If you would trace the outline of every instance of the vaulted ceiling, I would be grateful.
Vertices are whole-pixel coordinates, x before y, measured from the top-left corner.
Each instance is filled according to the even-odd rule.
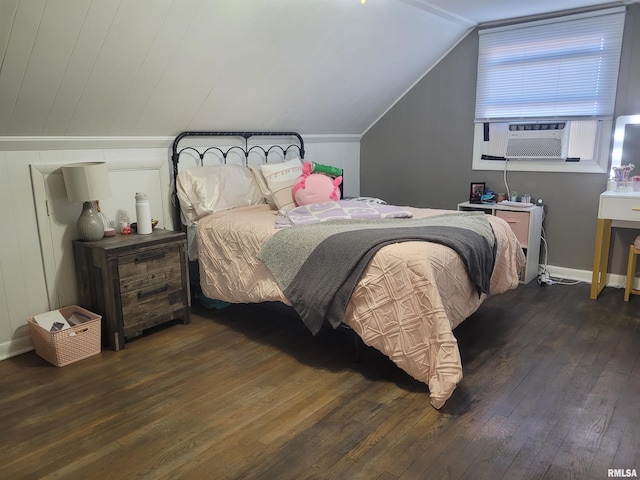
[[[0,136],[122,136],[173,135],[183,130],[240,129],[270,130],[293,129],[306,134],[361,134],[472,29],[480,23],[603,4],[602,0],[367,0],[364,4],[359,0],[0,0]]]

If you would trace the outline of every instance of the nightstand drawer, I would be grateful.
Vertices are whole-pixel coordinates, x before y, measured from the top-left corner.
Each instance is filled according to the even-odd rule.
[[[181,277],[158,275],[153,281],[146,284],[141,288],[121,294],[122,310],[122,318],[125,337],[138,336],[144,329],[166,322],[184,308],[183,286]]]
[[[121,256],[118,260],[118,265],[121,299],[123,328],[125,337],[137,336],[145,329],[167,321],[167,317],[172,316],[174,311],[180,311],[183,307],[183,289],[181,263],[181,253],[178,245],[166,245],[160,247],[143,249],[133,254]]]
[[[155,275],[158,275],[172,269],[177,270],[176,275],[180,277],[180,251],[178,246],[171,245],[145,249],[132,254],[124,255],[118,258],[118,269],[122,293],[132,289],[139,288],[139,283],[146,283],[153,280]]]
[[[523,248],[528,248],[529,224],[529,212],[518,212],[498,210],[496,212],[496,216],[504,219],[509,225]]]

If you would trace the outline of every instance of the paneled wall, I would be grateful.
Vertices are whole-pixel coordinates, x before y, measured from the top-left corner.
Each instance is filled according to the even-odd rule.
[[[179,130],[260,128],[268,131],[295,128],[302,132],[359,134],[474,22],[441,8],[422,5],[423,1],[374,1],[364,6],[357,0],[286,0],[268,1],[246,0],[1,0],[0,9],[0,135],[68,136],[77,135],[170,135]]]
[[[25,320],[32,315],[77,302],[71,244],[75,231],[75,222],[80,212],[80,204],[68,204],[61,196],[61,180],[60,165],[81,161],[105,160],[109,166],[112,197],[101,202],[107,215],[113,219],[118,209],[127,209],[130,215],[135,213],[132,191],[167,192],[169,187],[169,160],[172,138],[49,138],[45,137],[27,138],[0,137],[0,324],[0,360],[32,349]],[[331,164],[345,169],[345,195],[354,196],[359,195],[359,157],[360,149],[358,136],[312,136],[305,136],[306,159],[320,163]],[[152,209],[152,214],[160,219],[166,228],[172,228],[166,217],[169,203],[168,198],[161,198]],[[48,205],[40,204],[43,194],[49,196]]]

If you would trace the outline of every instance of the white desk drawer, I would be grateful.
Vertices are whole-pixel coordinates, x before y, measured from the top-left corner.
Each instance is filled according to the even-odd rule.
[[[602,196],[600,200],[599,218],[618,220],[640,221],[640,197],[610,197]]]

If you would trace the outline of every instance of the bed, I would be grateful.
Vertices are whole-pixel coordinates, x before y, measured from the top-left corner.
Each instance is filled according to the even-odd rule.
[[[477,310],[488,295],[500,294],[519,286],[518,274],[525,260],[522,249],[507,222],[495,216],[433,209],[357,204],[376,214],[368,219],[341,215],[328,221],[314,221],[307,225],[292,221],[302,208],[290,203],[282,210],[282,201],[273,203],[278,183],[264,182],[259,173],[282,170],[294,160],[304,161],[304,140],[296,132],[184,132],[175,139],[172,149],[176,227],[188,231],[190,258],[197,263],[199,287],[207,298],[230,303],[252,303],[275,302],[294,307],[304,320],[308,309],[321,312],[334,328],[339,324],[348,326],[368,345],[378,349],[412,377],[428,385],[432,406],[441,408],[463,378],[462,365],[453,329]],[[357,199],[306,206],[308,210],[342,209],[350,212]],[[343,257],[357,251],[360,243],[367,243],[366,253],[359,253],[343,279],[335,266],[349,262]],[[328,301],[324,296],[323,277],[338,283]],[[250,187],[240,186],[225,177],[228,169]],[[195,193],[203,190],[204,184],[216,197],[215,202]],[[223,198],[227,188],[242,194],[243,198]],[[312,332],[317,331],[318,324],[307,324]],[[279,144],[276,138],[294,143]]]

